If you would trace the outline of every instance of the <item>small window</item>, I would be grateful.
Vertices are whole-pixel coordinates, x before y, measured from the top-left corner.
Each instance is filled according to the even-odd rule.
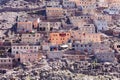
[[[83,45],[80,46],[83,47]]]
[[[10,67],[11,67],[11,65],[7,65]]]
[[[8,61],[11,62],[11,60]]]
[[[69,36],[69,34],[66,35]]]
[[[91,47],[91,45],[88,46]]]
[[[19,47],[16,48],[19,49]]]
[[[39,37],[39,35],[36,36]]]
[[[78,47],[78,44],[76,44],[76,47]]]
[[[30,49],[33,49],[33,47],[30,47]]]
[[[15,53],[18,54],[18,51]]]
[[[6,60],[3,61],[6,62]]]
[[[35,37],[34,33],[33,36],[34,37]]]
[[[12,48],[15,49],[15,47]]]

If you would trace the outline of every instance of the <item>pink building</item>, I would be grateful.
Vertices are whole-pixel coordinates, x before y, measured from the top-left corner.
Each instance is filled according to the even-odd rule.
[[[15,58],[16,60],[21,62],[21,63],[34,62],[39,60],[40,58],[41,60],[41,54],[38,52],[22,52],[18,54],[15,54]]]
[[[17,25],[17,32],[31,32],[32,30],[33,25],[31,21],[27,22],[18,22]]]

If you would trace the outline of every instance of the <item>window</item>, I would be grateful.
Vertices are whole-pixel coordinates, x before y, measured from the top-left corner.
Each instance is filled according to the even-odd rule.
[[[29,59],[28,59],[29,61],[31,60]]]
[[[35,34],[33,34],[33,37],[35,37]]]
[[[117,48],[120,48],[120,45],[117,45]]]
[[[83,45],[80,46],[83,47]]]
[[[3,61],[6,62],[6,60]]]
[[[35,40],[38,41],[38,39]]]
[[[11,60],[8,61],[11,62]]]
[[[30,49],[33,49],[33,47],[30,47]]]
[[[11,65],[7,65],[10,67],[11,67]]]
[[[39,37],[39,35],[36,36]]]
[[[18,51],[15,53],[18,54]]]
[[[91,47],[91,45],[88,46]]]
[[[15,47],[12,48],[15,49]]]
[[[78,47],[78,44],[75,46]]]
[[[55,36],[56,36],[56,34],[52,35]]]

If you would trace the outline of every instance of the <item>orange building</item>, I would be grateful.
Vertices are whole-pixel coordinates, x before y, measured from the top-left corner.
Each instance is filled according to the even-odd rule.
[[[65,43],[69,40],[71,36],[70,32],[52,32],[54,33],[50,33],[50,42],[54,44],[61,44]]]

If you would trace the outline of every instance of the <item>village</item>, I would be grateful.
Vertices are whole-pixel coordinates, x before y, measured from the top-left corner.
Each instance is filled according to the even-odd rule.
[[[33,6],[29,6],[27,2],[23,5],[19,4],[13,6],[11,2],[9,4],[5,4],[6,7],[1,6],[0,11],[0,15],[5,15],[0,18],[0,80],[58,80],[120,80],[120,0],[36,0],[34,4],[40,3],[34,6],[31,2]],[[7,14],[7,8],[10,11]],[[13,18],[9,18],[10,22],[8,20],[8,16]],[[13,14],[18,16],[10,16]],[[25,9],[22,9],[24,5]],[[15,1],[17,4],[17,0]],[[10,15],[8,14],[13,13]]]

